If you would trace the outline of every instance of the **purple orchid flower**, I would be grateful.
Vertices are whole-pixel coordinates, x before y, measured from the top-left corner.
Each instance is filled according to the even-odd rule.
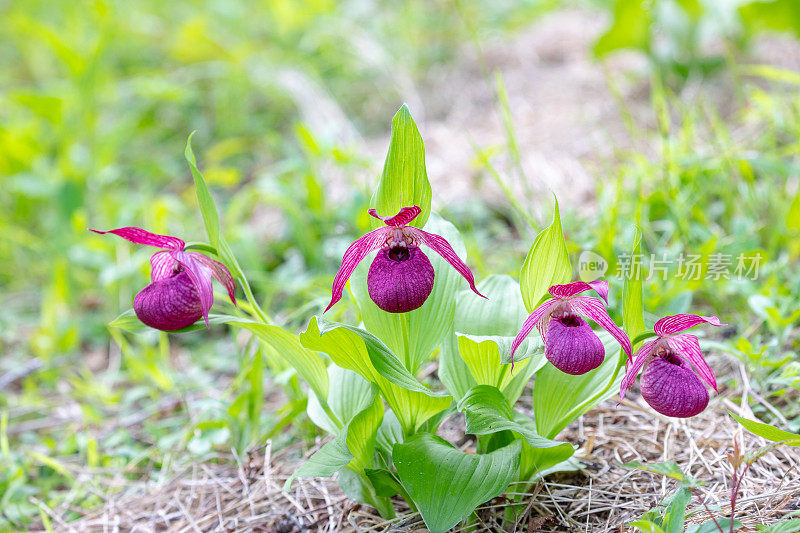
[[[485,298],[476,288],[471,271],[458,256],[449,243],[442,237],[408,225],[422,212],[418,206],[402,207],[397,214],[391,217],[380,217],[375,209],[369,209],[368,214],[385,222],[385,226],[368,233],[352,243],[344,253],[341,266],[333,281],[331,302],[325,310],[329,310],[341,297],[346,283],[358,264],[372,251],[380,249],[369,269],[367,283],[369,295],[378,307],[387,312],[402,313],[414,310],[422,306],[432,291],[435,273],[429,260],[419,247],[420,243],[437,252],[465,278],[474,292]]]
[[[235,304],[235,285],[228,269],[223,264],[200,253],[192,251],[185,251],[185,242],[179,238],[151,233],[138,227],[124,227],[107,231],[91,230],[96,233],[102,234],[111,233],[134,243],[148,245],[164,249],[150,256],[152,282],[139,292],[134,299],[134,310],[138,318],[146,325],[164,331],[173,331],[187,327],[203,317],[209,328],[208,314],[213,303],[212,277],[218,280],[226,289],[231,300]]]
[[[686,418],[697,415],[707,407],[709,400],[709,394],[702,381],[717,391],[715,374],[704,359],[696,336],[680,333],[698,324],[707,323],[716,326],[723,325],[716,316],[709,317],[691,314],[679,314],[661,318],[655,323],[654,328],[657,338],[642,345],[637,351],[621,383],[620,398],[624,397],[626,390],[633,384],[639,371],[643,369],[640,382],[640,388],[642,395],[649,405],[658,412],[667,416]]]
[[[554,366],[563,372],[573,375],[581,375],[600,366],[604,360],[605,352],[603,344],[586,321],[582,317],[592,320],[609,332],[620,344],[629,358],[631,354],[631,343],[625,332],[616,325],[606,312],[603,302],[607,303],[609,288],[608,282],[598,281],[588,282],[578,281],[563,285],[550,286],[548,293],[554,298],[544,302],[533,311],[526,320],[512,345],[511,353],[512,365],[514,353],[535,326],[539,330],[545,345],[545,356]],[[602,299],[586,296],[576,296],[588,290],[595,290]]]

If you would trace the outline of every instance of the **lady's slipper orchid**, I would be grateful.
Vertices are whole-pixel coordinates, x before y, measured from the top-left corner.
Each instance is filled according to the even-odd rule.
[[[333,281],[331,301],[325,312],[340,300],[345,284],[356,267],[370,252],[380,249],[369,269],[367,283],[369,295],[378,307],[388,312],[404,313],[421,307],[432,291],[434,280],[434,270],[429,260],[419,247],[420,243],[437,252],[465,278],[474,292],[485,298],[476,288],[471,271],[458,256],[449,243],[442,237],[408,225],[421,213],[419,206],[402,207],[397,214],[391,217],[380,217],[375,209],[368,210],[370,215],[383,221],[385,226],[368,233],[352,243],[344,253],[341,266]]]
[[[612,320],[607,313],[603,304],[607,299],[609,288],[608,283],[601,281],[586,282],[577,281],[564,285],[555,285],[550,287],[548,292],[553,298],[538,306],[527,318],[512,345],[511,360],[522,342],[535,327],[539,330],[545,345],[545,357],[559,370],[572,375],[581,375],[600,366],[604,360],[605,352],[603,344],[582,316],[592,320],[609,332],[621,345],[629,358],[631,353],[631,344],[629,338]],[[586,296],[576,296],[588,290],[595,290],[603,299]]]
[[[709,401],[709,394],[702,382],[703,380],[717,392],[715,374],[704,359],[696,336],[680,332],[702,323],[706,323],[716,326],[722,326],[718,318],[687,314],[680,314],[662,318],[655,323],[654,328],[657,338],[642,345],[634,356],[633,362],[627,369],[621,384],[620,397],[624,397],[626,390],[633,384],[639,371],[643,369],[640,382],[640,388],[642,395],[649,405],[658,412],[667,416],[686,418],[697,415],[705,409]]]
[[[235,286],[230,272],[223,264],[200,253],[192,251],[185,251],[185,241],[175,237],[155,234],[136,227],[125,227],[106,231],[90,230],[100,234],[111,233],[134,243],[148,245],[164,249],[150,256],[152,282],[139,292],[134,299],[134,310],[138,318],[146,325],[164,331],[173,331],[187,327],[203,317],[209,328],[208,316],[213,300],[212,277],[218,280],[226,289],[231,300],[235,304]]]

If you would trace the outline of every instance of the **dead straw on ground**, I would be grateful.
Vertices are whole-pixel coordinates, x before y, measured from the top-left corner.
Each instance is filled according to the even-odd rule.
[[[742,429],[724,410],[740,412],[741,399],[722,396],[698,417],[686,420],[663,418],[639,402],[606,401],[564,431],[560,438],[579,445],[580,471],[550,475],[534,484],[512,485],[504,495],[482,505],[477,512],[479,531],[626,531],[625,525],[653,507],[676,487],[675,480],[621,466],[630,461],[649,463],[675,461],[683,471],[704,483],[689,502],[687,523],[701,523],[715,517],[730,515],[731,467],[727,458],[736,440],[744,451],[755,451],[768,443]],[[63,517],[75,508],[44,509],[53,523],[68,531],[129,532],[235,532],[266,531],[275,533],[353,531],[424,531],[423,521],[397,500],[398,516],[392,520],[382,519],[374,509],[345,498],[334,479],[298,479],[289,493],[282,490],[285,480],[299,462],[297,446],[275,451],[269,442],[241,457],[234,453],[216,456],[162,475],[160,480],[131,482],[121,476],[86,471],[82,476],[91,476],[106,504],[77,521],[67,522]],[[761,457],[749,470],[739,493],[736,516],[746,527],[740,531],[755,531],[756,524],[771,524],[800,509],[800,449],[781,446]],[[506,512],[511,507],[517,514]]]

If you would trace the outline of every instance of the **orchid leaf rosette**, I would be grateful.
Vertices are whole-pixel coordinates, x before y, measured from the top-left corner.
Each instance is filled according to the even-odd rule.
[[[629,358],[632,350],[630,340],[623,330],[616,325],[607,313],[604,305],[607,301],[609,286],[607,282],[597,280],[589,283],[578,281],[563,285],[552,285],[548,291],[552,297],[534,309],[528,317],[513,342],[511,350],[511,359],[524,340],[534,328],[538,329],[545,345],[545,356],[558,370],[573,375],[582,375],[600,366],[605,358],[605,350],[602,342],[584,318],[594,321],[618,341]],[[579,295],[589,290],[595,291],[601,298]]]
[[[697,415],[707,407],[709,400],[709,394],[704,382],[716,392],[717,388],[715,374],[704,358],[696,336],[682,333],[693,326],[705,323],[717,326],[723,325],[716,316],[709,317],[691,314],[680,314],[663,317],[654,324],[655,339],[645,343],[638,349],[627,369],[621,384],[620,397],[623,398],[627,390],[633,383],[641,369],[640,389],[643,397],[652,408],[663,415],[684,418]]]
[[[374,208],[367,212],[372,216],[383,221],[385,225],[364,235],[351,244],[344,253],[341,265],[333,281],[331,301],[326,311],[340,300],[346,283],[359,263],[375,250],[379,250],[370,266],[367,278],[368,295],[380,309],[392,313],[405,313],[421,307],[433,289],[435,273],[430,261],[419,246],[424,245],[439,254],[466,279],[471,289],[477,294],[485,298],[476,288],[474,278],[469,268],[459,257],[447,240],[440,236],[409,225],[422,211],[417,205],[401,208],[396,215],[389,217],[380,216]]]
[[[134,243],[152,246],[163,249],[151,255],[151,283],[136,294],[133,305],[136,316],[146,325],[164,331],[175,331],[189,326],[202,317],[209,327],[209,312],[213,304],[212,278],[220,282],[226,289],[231,301],[235,304],[235,285],[231,274],[225,265],[198,252],[185,250],[187,244],[179,238],[167,235],[154,234],[138,227],[124,227],[106,231],[90,230],[100,234],[111,233]]]

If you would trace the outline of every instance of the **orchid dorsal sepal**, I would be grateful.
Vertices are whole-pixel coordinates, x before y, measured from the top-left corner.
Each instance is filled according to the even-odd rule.
[[[202,317],[206,323],[206,327],[210,328],[208,316],[213,303],[213,295],[212,278],[220,282],[225,288],[232,303],[236,305],[234,281],[227,266],[199,252],[190,249],[183,240],[172,236],[152,233],[137,227],[125,227],[106,231],[90,230],[100,234],[110,233],[135,243],[148,245],[163,249],[151,255],[151,284],[137,294],[134,304],[134,309],[141,320],[152,327],[169,331],[186,327],[188,321]],[[192,243],[192,248],[201,249],[204,245]]]
[[[341,265],[335,276],[332,286],[332,298],[325,312],[340,300],[346,283],[359,263],[375,250],[381,250],[372,263],[368,277],[368,288],[370,296],[379,307],[389,312],[406,312],[418,308],[425,302],[433,287],[434,271],[426,255],[418,248],[422,244],[437,253],[464,277],[473,291],[481,297],[487,298],[477,290],[472,272],[443,237],[409,225],[422,212],[418,206],[402,207],[394,216],[382,216],[374,209],[367,210],[370,215],[382,221],[384,225],[364,235],[352,243],[344,253]]]
[[[518,347],[531,331],[536,328],[544,340],[548,360],[561,370],[571,374],[582,374],[600,365],[604,356],[604,350],[596,336],[580,317],[584,317],[594,322],[603,328],[618,341],[626,355],[630,358],[632,351],[630,340],[623,330],[616,325],[607,313],[604,305],[607,301],[609,286],[606,281],[597,280],[589,283],[581,281],[552,286],[547,290],[552,298],[546,300],[534,309],[525,321],[512,346],[511,362]],[[601,298],[580,295],[589,290],[595,291]]]
[[[693,416],[704,410],[708,402],[708,393],[702,382],[717,392],[716,375],[702,356],[697,336],[681,333],[696,325],[705,323],[717,326],[724,326],[718,318],[685,313],[661,318],[655,323],[653,332],[647,332],[636,338],[646,334],[654,339],[644,343],[635,353],[632,362],[627,369],[620,386],[620,399],[624,398],[627,389],[632,385],[641,370],[641,389],[646,401],[657,411],[668,416],[685,417]]]

